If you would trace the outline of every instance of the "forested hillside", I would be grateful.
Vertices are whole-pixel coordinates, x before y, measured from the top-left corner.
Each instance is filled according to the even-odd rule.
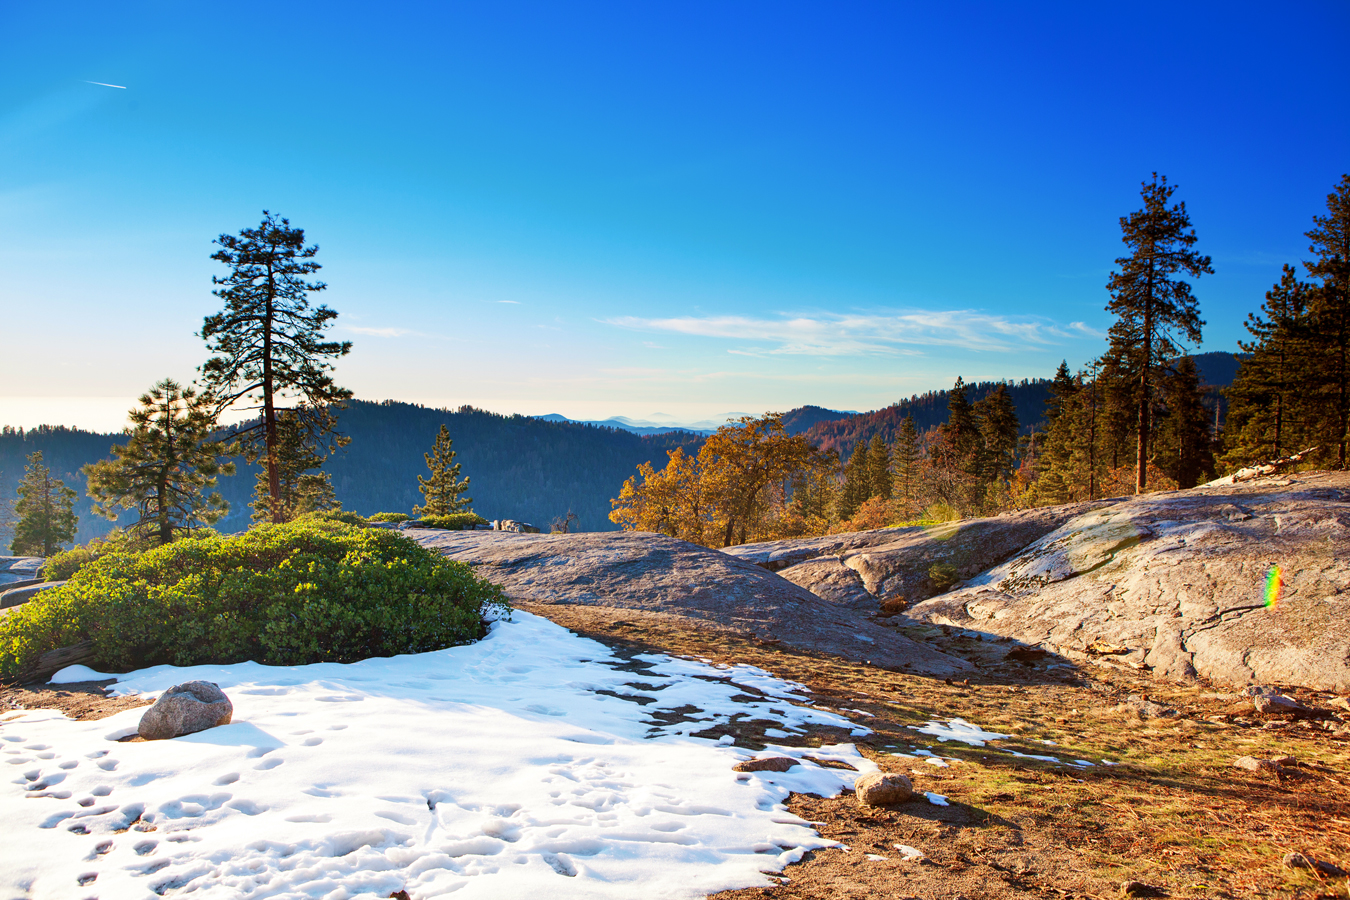
[[[329,459],[324,467],[344,508],[367,514],[379,511],[408,511],[421,500],[416,476],[428,474],[422,454],[430,450],[442,422],[448,426],[477,511],[489,518],[511,518],[548,526],[553,518],[574,511],[581,530],[612,530],[609,501],[641,462],[665,463],[667,449],[698,447],[703,437],[683,432],[641,436],[619,429],[543,421],[526,416],[504,416],[467,407],[455,412],[390,401],[379,403],[352,401],[339,417],[339,430],[352,439],[350,445]],[[6,427],[0,434],[0,493],[12,499],[28,454],[38,449],[56,476],[78,491],[79,541],[106,533],[114,524],[92,514],[81,465],[109,457],[109,447],[126,439],[122,436],[46,426],[26,431]],[[235,531],[247,528],[256,469],[242,464],[236,476],[221,479],[219,487],[231,506],[231,515],[217,524],[222,531]]]
[[[869,441],[878,433],[887,444],[893,443],[898,435],[901,422],[910,415],[919,433],[947,422],[949,391],[939,390],[913,396],[881,410],[818,423],[808,429],[805,434],[812,443],[825,450],[837,450],[841,456],[846,455],[861,441]],[[1050,383],[1047,378],[1008,384],[1008,391],[1013,400],[1019,422],[1024,430],[1042,421]],[[1003,382],[981,382],[967,386],[967,398],[973,403],[992,393]]]

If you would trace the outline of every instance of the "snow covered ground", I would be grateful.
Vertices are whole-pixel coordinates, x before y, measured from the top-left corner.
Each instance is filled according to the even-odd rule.
[[[11,714],[0,720],[0,818],[0,900],[14,898],[318,898],[387,897],[398,889],[422,897],[676,898],[759,884],[810,849],[833,845],[782,806],[790,790],[832,796],[875,767],[847,743],[816,750],[776,747],[756,753],[689,735],[738,716],[771,721],[778,734],[800,734],[815,723],[868,731],[829,710],[808,706],[802,688],[749,666],[724,667],[654,655],[638,658],[649,667],[637,673],[603,646],[519,610],[476,645],[345,665],[155,667],[119,677],[117,693],[155,693],[190,679],[218,682],[236,705],[232,724],[170,741],[118,743],[135,730],[143,709],[83,723],[48,710]],[[848,761],[858,772],[803,762],[787,772],[734,773],[741,758],[802,754]],[[688,707],[696,721],[660,724],[659,714]]]

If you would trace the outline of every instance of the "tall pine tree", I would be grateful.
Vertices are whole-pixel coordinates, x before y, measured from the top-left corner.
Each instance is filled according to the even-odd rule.
[[[351,391],[337,386],[331,376],[331,361],[350,352],[350,342],[324,341],[323,331],[338,315],[324,304],[311,308],[309,295],[326,289],[326,284],[306,280],[322,267],[315,261],[318,245],[304,246],[304,231],[265,210],[259,227],[243,229],[238,236],[223,233],[215,242],[222,248],[211,257],[231,268],[226,276],[211,279],[218,287],[213,293],[225,301],[225,310],[205,318],[200,334],[213,356],[202,366],[203,382],[216,399],[218,412],[231,406],[257,414],[257,420],[236,430],[235,438],[249,462],[263,459],[274,522],[284,521],[286,504],[282,499],[279,420],[286,411],[293,415],[300,441],[316,452],[325,445],[329,452],[346,442],[335,437],[336,419],[332,409],[351,397]]]
[[[1118,318],[1110,330],[1111,356],[1132,366],[1138,385],[1136,431],[1136,494],[1146,491],[1154,389],[1162,362],[1179,354],[1178,336],[1198,345],[1203,323],[1189,283],[1177,276],[1184,274],[1193,279],[1213,272],[1210,258],[1192,250],[1197,239],[1183,202],[1167,206],[1176,188],[1154,172],[1152,182],[1143,182],[1141,194],[1145,207],[1120,219],[1122,239],[1131,252],[1115,261],[1121,271],[1113,271],[1107,286],[1112,298],[1106,309]]]
[[[1330,447],[1334,448],[1334,463],[1339,470],[1347,467],[1347,442],[1350,438],[1350,175],[1344,175],[1335,189],[1327,198],[1327,216],[1314,216],[1315,227],[1305,234],[1312,241],[1309,250],[1316,258],[1304,262],[1308,274],[1320,282],[1310,302],[1310,314],[1316,357],[1317,376],[1313,386],[1320,395],[1322,407],[1329,413],[1323,433]]]

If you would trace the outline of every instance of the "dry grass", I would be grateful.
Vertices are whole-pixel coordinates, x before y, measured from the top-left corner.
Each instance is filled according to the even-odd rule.
[[[789,808],[852,849],[819,851],[783,873],[788,880],[780,886],[719,894],[718,898],[897,898],[1120,897],[1124,881],[1139,881],[1170,897],[1249,897],[1350,898],[1348,879],[1284,867],[1282,857],[1291,850],[1350,869],[1350,736],[1326,731],[1321,721],[1258,717],[1246,701],[1225,699],[1207,687],[1173,684],[1122,669],[1021,664],[990,664],[989,646],[930,631],[927,637],[941,649],[983,660],[980,679],[952,684],[768,645],[734,634],[604,608],[530,605],[529,609],[626,652],[662,651],[726,662],[745,662],[809,686],[823,706],[866,711],[875,734],[854,742],[885,770],[908,773],[918,789],[948,796],[948,808],[913,802],[893,809],[863,809],[849,796],[827,800],[794,795]],[[957,717],[1016,737],[983,748],[936,741],[909,727]],[[1287,756],[1297,763],[1268,773],[1251,773],[1231,765],[1237,756]],[[1132,694],[1178,709],[1177,718],[1144,718],[1119,704]],[[941,769],[895,753],[926,748],[958,762]],[[730,730],[747,747],[761,744],[763,723],[738,723]],[[1007,750],[1098,763],[1083,768],[1014,757]],[[928,857],[924,862],[902,862],[893,844],[913,845]],[[1304,702],[1324,708],[1330,696],[1296,692]],[[819,732],[806,743],[840,741],[840,733]]]

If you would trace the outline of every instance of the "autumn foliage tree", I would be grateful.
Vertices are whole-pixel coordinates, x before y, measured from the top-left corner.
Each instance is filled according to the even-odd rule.
[[[717,548],[767,537],[775,519],[786,512],[792,484],[823,463],[823,459],[804,437],[787,435],[779,413],[759,417],[745,416],[711,434],[695,458],[678,449],[670,452],[667,464],[661,471],[643,463],[636,476],[627,480],[612,504],[611,520],[628,530],[655,531]]]

